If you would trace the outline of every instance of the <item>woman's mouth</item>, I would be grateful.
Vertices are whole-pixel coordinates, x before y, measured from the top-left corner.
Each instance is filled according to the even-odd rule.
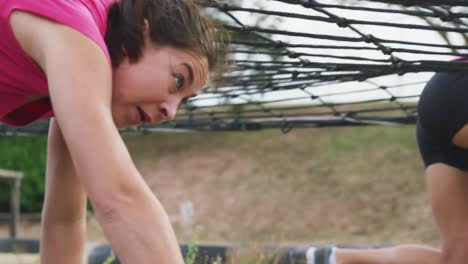
[[[149,124],[153,123],[153,119],[140,107],[138,106],[136,107],[139,115],[139,119],[141,120],[138,120],[142,123],[149,123]]]
[[[139,114],[140,120],[141,123],[145,123],[145,113],[141,108],[137,106],[136,108],[137,108]]]

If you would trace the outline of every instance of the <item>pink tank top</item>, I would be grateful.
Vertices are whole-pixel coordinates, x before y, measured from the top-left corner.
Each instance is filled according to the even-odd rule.
[[[110,57],[104,39],[106,28],[108,7],[117,0],[0,0],[0,122],[13,126],[24,126],[41,119],[49,118],[54,116],[50,100],[35,101],[21,106],[26,100],[32,97],[48,97],[49,93],[46,76],[30,57],[24,52],[15,38],[9,22],[9,17],[13,10],[19,10],[29,12],[68,26],[82,33],[98,44],[107,57],[110,65]]]

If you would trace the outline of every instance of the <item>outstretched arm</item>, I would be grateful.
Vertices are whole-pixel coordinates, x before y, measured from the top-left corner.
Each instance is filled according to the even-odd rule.
[[[56,118],[71,156],[76,172],[94,207],[96,216],[112,246],[122,263],[159,263],[182,264],[183,260],[172,228],[168,216],[158,200],[145,183],[134,165],[113,121],[110,108],[112,91],[111,76],[111,69],[107,60],[103,53],[95,43],[72,29],[35,16],[34,26],[26,35],[32,42],[23,42],[26,51],[28,43],[34,43],[29,54],[42,68],[48,77],[49,90]]]
[[[77,176],[68,150],[60,130],[55,120],[52,120],[49,128],[48,145],[48,153],[46,177],[46,194],[42,213],[41,238],[41,263],[54,264],[70,263],[71,264],[79,264],[84,263],[84,244],[86,237],[86,194],[81,182]]]

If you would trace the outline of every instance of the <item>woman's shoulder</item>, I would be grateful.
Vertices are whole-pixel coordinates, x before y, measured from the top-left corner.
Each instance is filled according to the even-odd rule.
[[[51,57],[51,54],[57,53],[58,46],[68,46],[67,50],[71,53],[80,53],[80,52],[84,46],[90,47],[94,46],[96,50],[100,50],[100,45],[91,39],[89,35],[83,34],[83,32],[76,29],[65,24],[60,23],[26,12],[16,12],[11,17],[11,25],[18,43],[27,54],[36,61],[36,63],[44,69],[45,68],[46,60]],[[73,58],[72,54],[63,54],[61,55]],[[87,56],[87,54],[79,54],[76,56]],[[32,23],[36,26],[33,28],[29,27]]]
[[[74,90],[78,83],[82,83],[85,78],[89,82],[94,80],[97,86],[102,87],[107,84],[99,79],[103,76],[110,78],[110,69],[108,61],[98,46],[84,35],[69,27],[30,13],[21,11],[12,13],[10,20],[18,44],[25,53],[35,62],[36,67],[41,69],[41,74],[30,76],[30,69],[13,66],[8,68],[6,74],[11,73],[15,77],[28,75],[29,77],[24,80],[18,77],[6,87],[12,87],[5,91],[4,95],[0,100],[10,100],[9,104],[0,101],[0,121],[17,126],[22,126],[36,120],[52,116],[54,114],[49,104],[41,104],[41,108],[35,107],[26,111],[24,105],[35,95],[46,95],[51,94],[51,87],[58,87],[50,84],[61,82],[60,87],[68,91]],[[0,82],[6,68],[2,66],[2,61],[0,56]],[[42,80],[44,76],[44,83],[36,80]],[[72,77],[79,81],[71,81]],[[43,87],[38,90],[37,86]],[[20,95],[14,97],[15,93]],[[99,77],[94,76],[99,73]],[[33,24],[34,28],[29,25]]]
[[[39,1],[21,0],[7,0],[1,7],[3,15],[9,17],[13,11],[20,11],[34,15],[40,18],[52,21],[69,27],[81,33],[97,44],[102,50],[110,62],[110,58],[108,52],[107,47],[104,40],[104,36],[106,28],[106,22],[107,9],[112,1],[108,0],[43,0]]]

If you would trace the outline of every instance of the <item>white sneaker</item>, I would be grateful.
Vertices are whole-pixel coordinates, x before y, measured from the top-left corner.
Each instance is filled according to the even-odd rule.
[[[333,251],[334,247],[312,247],[307,250],[306,255],[307,264],[330,264],[330,257]]]

